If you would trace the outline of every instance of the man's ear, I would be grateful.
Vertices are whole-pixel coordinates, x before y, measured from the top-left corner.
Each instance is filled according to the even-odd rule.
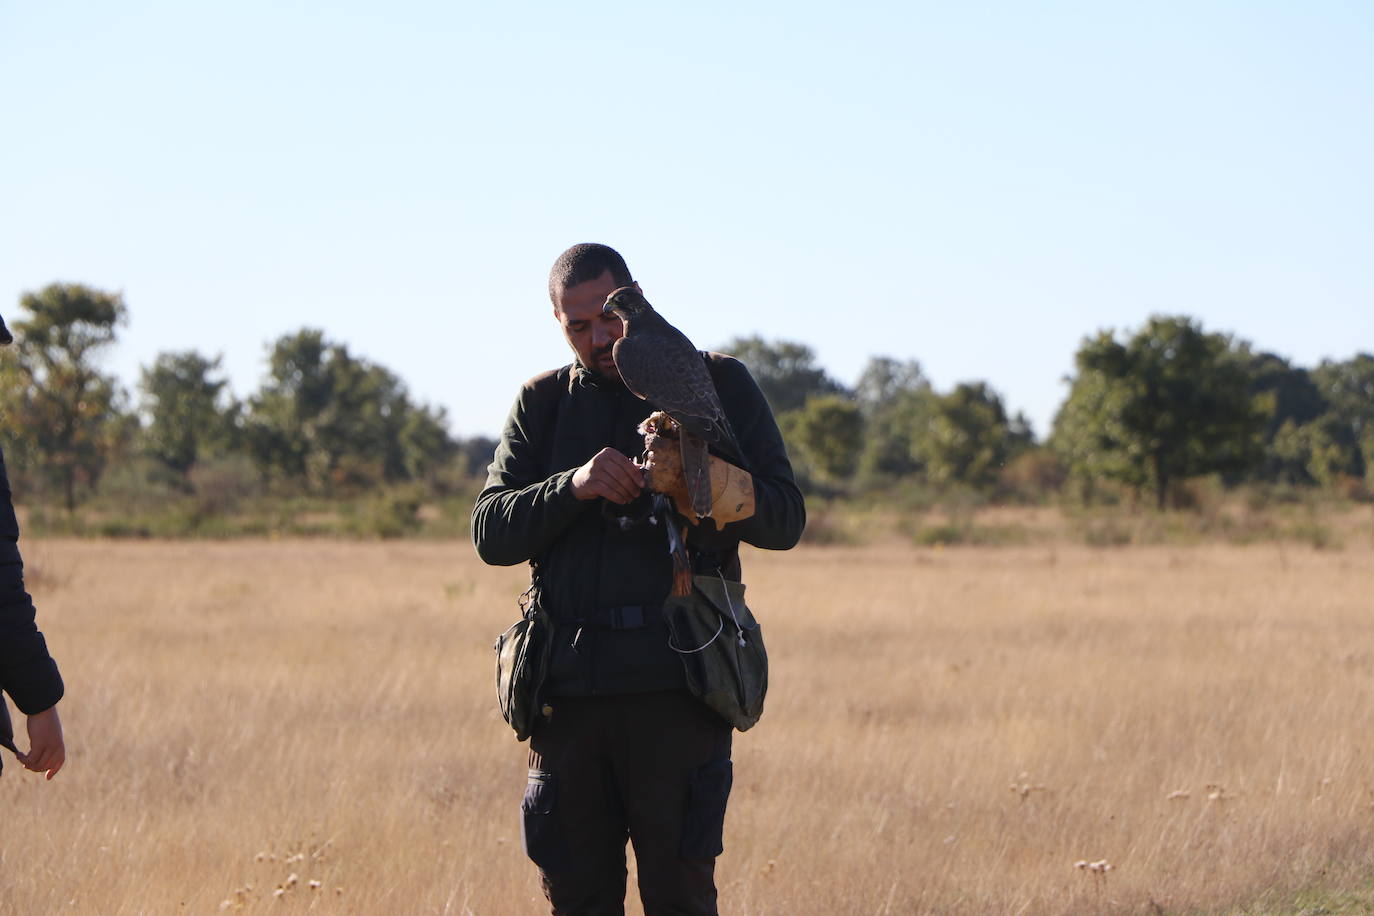
[[[636,292],[643,296],[642,290],[638,281],[632,281],[632,285]]]

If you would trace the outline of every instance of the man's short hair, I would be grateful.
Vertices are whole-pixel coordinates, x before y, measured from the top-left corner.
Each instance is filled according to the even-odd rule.
[[[628,267],[620,254],[608,246],[596,243],[580,243],[564,251],[555,262],[549,275],[549,293],[552,302],[556,305],[558,294],[573,286],[596,279],[609,270],[618,288],[634,283]]]

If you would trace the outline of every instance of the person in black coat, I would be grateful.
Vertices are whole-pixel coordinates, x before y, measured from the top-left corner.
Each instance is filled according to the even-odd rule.
[[[625,330],[621,317],[604,309],[608,294],[635,283],[621,255],[604,245],[582,244],[563,252],[550,273],[549,291],[555,317],[576,357],[574,363],[538,375],[521,387],[472,515],[472,538],[480,559],[496,566],[530,562],[540,605],[553,619],[541,714],[533,728],[521,812],[524,844],[554,913],[623,913],[627,876],[626,840],[633,842],[641,901],[646,916],[714,916],[718,911],[714,866],[724,847],[724,824],[733,776],[731,725],[689,692],[681,650],[673,646],[663,609],[676,575],[663,525],[637,524],[619,509],[633,504],[645,489],[644,469],[631,459],[646,448],[640,425],[655,408],[624,385],[612,351]],[[701,357],[746,462],[754,499],[752,511],[718,527],[713,519],[692,527],[686,538],[695,573],[741,581],[740,544],[783,551],[797,543],[805,524],[805,504],[768,402],[744,364],[723,354],[703,353]]]
[[[14,743],[12,725],[4,700],[0,696],[0,746],[7,747],[28,770],[46,773],[51,780],[65,763],[65,747],[62,728],[56,705],[63,695],[64,686],[58,669],[35,622],[35,607],[24,586],[22,561],[17,544],[19,531],[3,456],[0,450],[0,689],[9,695],[26,719],[29,750],[22,753]],[[0,317],[0,346],[12,343],[12,337]]]

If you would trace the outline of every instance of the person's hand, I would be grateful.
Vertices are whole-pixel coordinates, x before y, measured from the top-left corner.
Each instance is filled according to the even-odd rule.
[[[34,772],[46,772],[46,779],[51,780],[65,763],[65,747],[62,728],[56,705],[46,710],[27,717],[27,729],[30,745],[29,752],[18,754],[18,759],[24,767]]]
[[[627,504],[640,494],[644,486],[642,470],[628,457],[612,448],[606,447],[575,471],[571,483],[573,494],[578,500],[591,500],[599,497],[618,504]]]

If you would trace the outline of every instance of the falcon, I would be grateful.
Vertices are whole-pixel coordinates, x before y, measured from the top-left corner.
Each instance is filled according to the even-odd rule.
[[[720,402],[715,386],[700,352],[688,338],[657,313],[636,287],[619,287],[608,296],[602,314],[616,313],[624,323],[624,335],[613,344],[612,357],[623,382],[632,393],[668,414],[681,428],[682,463],[693,512],[699,519],[710,515],[712,502],[709,447],[714,445],[729,461],[743,466],[742,452]]]

